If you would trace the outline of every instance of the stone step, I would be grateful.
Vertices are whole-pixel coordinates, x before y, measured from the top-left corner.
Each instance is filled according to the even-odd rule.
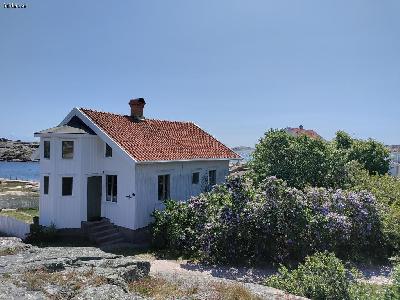
[[[114,245],[120,246],[121,245],[125,245],[127,244],[125,238],[121,237],[120,238],[110,241],[104,242],[99,245],[102,247],[110,247]]]
[[[101,224],[91,227],[87,228],[88,232],[93,233],[94,233],[105,230],[112,228],[113,228],[115,227],[111,224],[110,223],[106,224]]]
[[[124,235],[119,231],[118,227],[111,223],[109,219],[103,218],[103,219],[96,221],[82,222],[82,227],[86,233],[90,241],[94,242],[99,245],[104,245],[102,244],[111,245],[126,242]]]
[[[109,219],[105,218],[100,219],[102,220],[92,221],[83,221],[82,224],[89,226],[93,226],[99,224],[106,223],[110,223]]]
[[[96,238],[95,239],[96,243],[101,244],[106,242],[110,242],[114,241],[118,239],[124,238],[120,232],[115,232],[117,233],[113,233]]]
[[[118,229],[114,228],[116,227],[111,227],[109,228],[108,228],[104,230],[93,232],[91,234],[95,239],[114,233],[119,233]]]

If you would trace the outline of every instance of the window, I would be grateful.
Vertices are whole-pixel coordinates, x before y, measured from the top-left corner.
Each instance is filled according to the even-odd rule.
[[[43,179],[43,194],[47,195],[49,191],[49,176],[44,176]]]
[[[46,159],[50,159],[50,141],[44,141],[44,145],[43,143],[44,148],[43,157]]]
[[[70,196],[72,195],[73,185],[73,177],[62,177],[62,196]]]
[[[117,175],[106,175],[106,201],[117,202]]]
[[[164,175],[159,175],[158,178],[158,200],[160,201],[165,200],[170,198],[170,175],[168,174]]]
[[[216,170],[211,170],[209,171],[208,182],[211,187],[212,186],[216,185]]]
[[[199,172],[195,172],[193,173],[192,174],[192,184],[199,184]]]
[[[112,157],[112,149],[106,142],[105,157]]]
[[[65,159],[71,159],[73,158],[74,146],[74,142],[72,141],[62,141],[62,158]]]

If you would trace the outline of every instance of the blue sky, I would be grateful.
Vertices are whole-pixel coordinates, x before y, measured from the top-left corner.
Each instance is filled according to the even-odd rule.
[[[361,138],[371,137],[389,144],[400,144],[400,2],[387,0],[277,1],[193,0],[67,1],[26,0],[27,9],[0,9],[0,137],[28,140],[33,140],[33,132],[57,125],[73,107],[85,107],[120,113],[129,113],[128,99],[139,97],[146,98],[145,115],[150,118],[193,121],[230,146],[241,145],[254,145],[267,129],[301,125],[313,129],[329,140],[339,128]]]

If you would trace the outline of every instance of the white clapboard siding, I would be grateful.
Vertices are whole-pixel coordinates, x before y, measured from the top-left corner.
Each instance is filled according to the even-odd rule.
[[[12,236],[17,237],[23,239],[25,239],[30,232],[30,224],[24,222],[11,217],[5,216],[0,216],[0,232],[5,234],[8,236]]]
[[[225,178],[228,174],[228,161],[190,161],[186,162],[168,162],[160,163],[136,164],[136,193],[135,202],[136,206],[135,223],[135,228],[140,228],[148,225],[151,220],[151,214],[156,208],[163,207],[158,200],[158,175],[170,174],[170,195],[171,199],[179,201],[184,201],[188,199],[192,196],[198,195],[202,190],[202,178],[208,175],[209,170],[217,170],[217,183],[225,182]],[[192,184],[192,172],[200,172],[200,180],[199,184]]]

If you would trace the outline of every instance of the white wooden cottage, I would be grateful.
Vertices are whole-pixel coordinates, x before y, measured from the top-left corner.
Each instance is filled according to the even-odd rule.
[[[162,204],[162,200],[169,198],[176,200],[185,200],[194,195],[199,194],[204,186],[223,183],[228,172],[229,160],[242,158],[193,123],[147,119],[143,117],[144,98],[130,100],[131,115],[121,115],[80,108],[74,108],[58,126],[35,133],[35,137],[40,137],[40,171],[41,175],[40,206],[40,224],[47,226],[53,224],[58,228],[80,228],[82,221],[96,220],[103,216],[116,225],[133,230],[147,226],[151,221],[151,213]]]

